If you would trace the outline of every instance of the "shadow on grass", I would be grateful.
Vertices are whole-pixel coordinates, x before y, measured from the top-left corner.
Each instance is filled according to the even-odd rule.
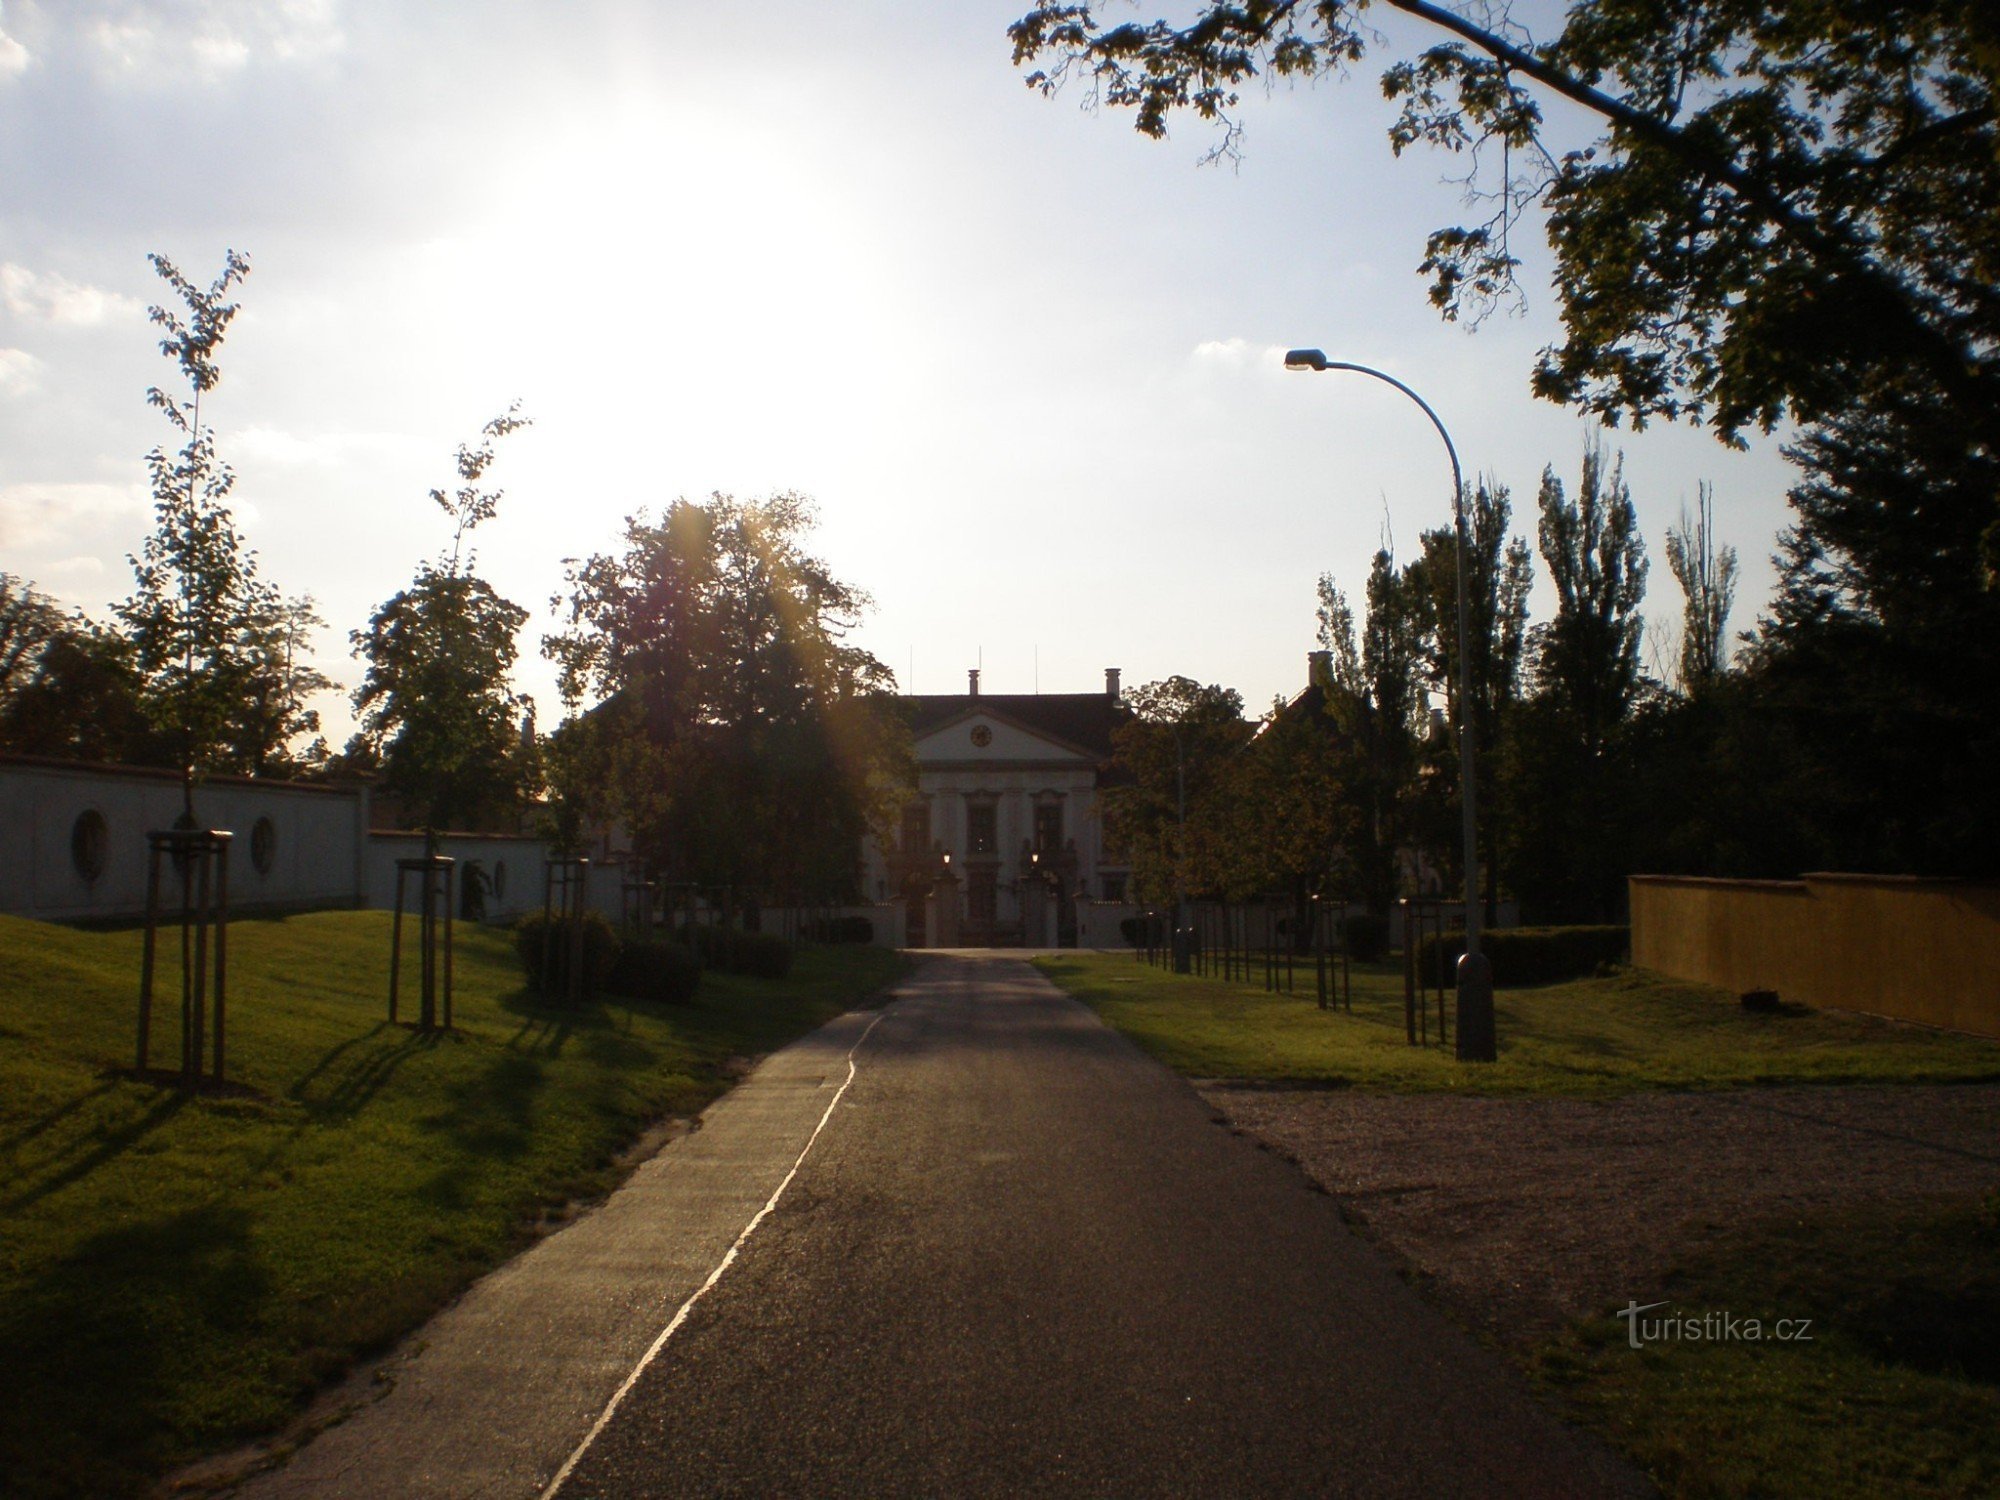
[[[446,1109],[425,1119],[424,1127],[447,1138],[466,1162],[446,1167],[426,1183],[420,1193],[429,1203],[448,1210],[465,1206],[465,1189],[481,1163],[518,1160],[530,1151],[535,1100],[547,1080],[543,1062],[519,1053],[505,1053],[475,1075],[449,1086]]]
[[[115,1080],[105,1079],[88,1091],[72,1098],[62,1105],[11,1134],[0,1138],[0,1152],[11,1152],[44,1134],[67,1118],[100,1099],[117,1087]],[[7,1034],[0,1030],[0,1038]]]
[[[328,1051],[291,1085],[286,1095],[304,1107],[315,1120],[334,1121],[350,1118],[361,1111],[391,1080],[399,1068],[420,1053],[435,1049],[447,1034],[442,1032],[421,1033],[383,1020],[366,1032],[340,1043]]]
[[[256,1351],[256,1316],[268,1293],[267,1278],[252,1253],[247,1212],[213,1203],[96,1234],[30,1282],[0,1313],[0,1368],[6,1371],[7,1400],[0,1402],[0,1470],[7,1493],[28,1496],[106,1496],[142,1493],[151,1475],[181,1457],[166,1434],[191,1428],[218,1440],[270,1417],[253,1394],[245,1400],[241,1385],[259,1382],[266,1373]],[[214,1381],[197,1412],[185,1409],[187,1393],[206,1377]]]
[[[189,1097],[175,1090],[158,1096],[136,1116],[114,1127],[98,1130],[68,1144],[38,1168],[35,1179],[0,1201],[0,1213],[16,1213],[82,1178],[119,1155],[174,1117],[187,1103]],[[22,1138],[50,1127],[83,1103],[99,1097],[112,1086],[108,1085],[61,1108],[23,1134]]]

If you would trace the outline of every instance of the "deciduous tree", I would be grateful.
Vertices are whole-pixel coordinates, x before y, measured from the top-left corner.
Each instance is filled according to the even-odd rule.
[[[380,757],[385,789],[400,799],[429,836],[519,806],[527,773],[515,727],[525,703],[510,686],[518,632],[529,616],[472,571],[475,560],[465,543],[471,531],[494,514],[503,492],[481,488],[499,439],[527,425],[516,404],[484,426],[479,445],[461,445],[455,459],[460,483],[456,491],[432,490],[429,496],[454,525],[450,546],[435,562],[422,562],[411,585],[386,601],[351,639],[356,655],[367,659],[368,669],[353,697],[363,744],[353,750]]]
[[[1122,700],[1132,717],[1113,732],[1114,778],[1103,794],[1107,833],[1129,858],[1133,891],[1142,900],[1165,904],[1186,897],[1241,899],[1256,883],[1261,863],[1244,818],[1241,753],[1251,736],[1240,695],[1231,689],[1176,676],[1126,690]]]
[[[1699,693],[1713,683],[1728,666],[1727,622],[1733,605],[1737,575],[1737,555],[1733,546],[1716,547],[1713,526],[1712,487],[1705,482],[1699,484],[1696,508],[1691,517],[1684,508],[1678,526],[1667,532],[1666,561],[1683,594],[1683,620],[1677,672],[1679,689],[1685,694]]]
[[[839,580],[805,545],[815,518],[811,501],[791,493],[747,501],[718,493],[705,502],[675,501],[660,518],[629,517],[622,550],[570,562],[567,594],[552,601],[568,627],[545,638],[544,652],[558,664],[565,701],[595,720],[600,792],[668,878],[820,901],[852,896],[861,834],[871,829],[884,836],[914,774],[888,667],[847,638],[870,601],[864,592]]]
[[[1531,39],[1507,9],[1381,0],[1437,29],[1438,44],[1389,64],[1381,86],[1403,109],[1390,134],[1397,152],[1420,142],[1472,157],[1472,193],[1486,217],[1433,232],[1423,262],[1434,302],[1449,318],[1476,314],[1513,290],[1521,260],[1513,241],[1526,214],[1541,213],[1553,249],[1565,337],[1537,361],[1535,390],[1609,418],[1683,415],[1713,421],[1725,437],[1783,415],[1815,421],[1911,367],[1981,445],[2000,445],[2000,142],[1994,101],[2000,24],[1986,0],[1851,5],[1838,0],[1573,0],[1554,39]],[[1010,27],[1016,61],[1044,91],[1080,78],[1094,101],[1132,110],[1139,130],[1158,137],[1182,111],[1222,127],[1221,152],[1235,150],[1239,94],[1260,77],[1294,81],[1340,74],[1380,41],[1366,25],[1367,0],[1204,0],[1190,19],[1102,23],[1094,3],[1039,4]],[[1551,98],[1582,107],[1603,122],[1604,135],[1583,150],[1550,145],[1542,111]]]
[[[150,318],[167,333],[159,345],[187,381],[184,398],[154,386],[147,396],[182,438],[177,453],[158,446],[147,456],[156,522],[139,555],[131,557],[136,591],[116,608],[132,643],[149,705],[159,727],[177,737],[184,790],[184,818],[192,821],[194,780],[227,756],[232,727],[250,693],[258,621],[277,605],[275,591],[258,579],[255,554],[243,543],[228,503],[235,473],[217,457],[213,428],[202,421],[202,400],[222,379],[216,356],[239,306],[226,298],[249,272],[248,258],[230,250],[220,273],[206,289],[193,282],[163,255],[148,257],[185,311],[154,305]]]

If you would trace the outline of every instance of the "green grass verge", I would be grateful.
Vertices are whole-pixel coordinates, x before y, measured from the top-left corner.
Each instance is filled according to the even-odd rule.
[[[1459,1064],[1448,1050],[1407,1044],[1400,964],[1356,966],[1352,1012],[1317,1009],[1310,967],[1297,970],[1298,993],[1268,995],[1261,985],[1171,974],[1124,954],[1076,953],[1035,960],[1050,978],[1171,1068],[1190,1076],[1342,1084],[1375,1091],[1599,1097],[1652,1088],[1714,1088],[1786,1083],[1946,1082],[2000,1079],[2000,1043],[1851,1015],[1790,1009],[1774,1014],[1747,1013],[1724,992],[1637,971],[1547,986],[1502,990],[1495,996],[1499,1059],[1491,1065]]]
[[[140,934],[83,931],[0,917],[0,1388],[0,1489],[10,1494],[107,1496],[139,1492],[170,1466],[281,1424],[316,1386],[358,1356],[381,1348],[523,1244],[538,1215],[614,1185],[617,1152],[658,1116],[696,1111],[729,1086],[732,1060],[774,1049],[864,999],[901,972],[897,954],[868,947],[803,949],[787,982],[706,975],[694,1004],[675,1006],[603,1000],[571,1013],[525,992],[507,933],[458,928],[456,1032],[432,1037],[386,1023],[387,914],[345,910],[237,923],[230,928],[230,1077],[255,1093],[192,1098],[120,1075],[132,1063]],[[155,1063],[178,1050],[178,1001],[171,1026],[155,1029]]]
[[[1739,1234],[1679,1270],[1659,1293],[1670,1305],[1639,1315],[1648,1321],[1673,1317],[1736,1337],[1697,1341],[1658,1336],[1632,1348],[1627,1321],[1611,1317],[1582,1325],[1534,1356],[1537,1382],[1644,1467],[1669,1495],[1685,1497],[1811,1497],[1816,1500],[1870,1500],[1887,1496],[1988,1497],[2000,1490],[2000,1196],[1914,1215],[1848,1215]],[[1777,1340],[1781,1318],[1795,1335],[1804,1319],[1809,1340]],[[1667,1335],[1674,1326],[1654,1321],[1641,1329]]]

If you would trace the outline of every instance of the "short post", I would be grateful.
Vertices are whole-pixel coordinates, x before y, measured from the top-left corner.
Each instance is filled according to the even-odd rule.
[[[560,977],[565,998],[572,1004],[580,1002],[583,991],[583,925],[590,861],[582,856],[554,855],[546,861],[544,888],[544,942],[541,987],[544,994],[554,993],[556,979]]]
[[[445,1029],[453,1025],[453,904],[455,880],[455,858],[433,854],[397,860],[393,919],[389,1011],[392,1024],[398,1022],[403,922],[411,883],[416,887],[419,958],[419,1029],[428,1032],[438,1026],[440,1008]]]
[[[1405,990],[1406,1040],[1409,1045],[1417,1045],[1417,1003],[1418,961],[1415,916],[1410,899],[1404,898],[1400,903],[1402,914]]]
[[[172,865],[181,888],[177,918],[181,936],[181,1044],[178,1077],[182,1089],[192,1092],[206,1080],[221,1083],[226,1073],[228,853],[233,836],[229,831],[191,827],[148,833],[149,856],[135,1066],[142,1075],[149,1070],[153,1004],[157,973],[162,861]],[[212,1075],[205,1064],[209,1035],[213,1036]]]

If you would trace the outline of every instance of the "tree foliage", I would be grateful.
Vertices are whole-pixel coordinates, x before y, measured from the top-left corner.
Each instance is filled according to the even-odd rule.
[[[1539,685],[1573,722],[1584,753],[1596,755],[1630,714],[1641,685],[1640,658],[1644,621],[1640,612],[1647,572],[1643,540],[1619,455],[1606,473],[1602,443],[1594,440],[1585,449],[1579,486],[1572,501],[1552,467],[1544,470],[1539,499],[1538,543],[1556,595],[1556,614],[1538,633],[1535,666]]]
[[[511,686],[517,634],[529,615],[472,572],[473,558],[463,545],[470,531],[493,515],[501,492],[480,489],[496,440],[526,425],[516,404],[482,428],[482,444],[457,450],[458,492],[432,491],[431,497],[455,524],[449,550],[419,565],[412,583],[375,610],[365,630],[351,633],[352,646],[369,665],[352,701],[361,724],[353,757],[379,759],[385,790],[400,800],[415,823],[431,835],[500,815],[519,804],[532,770],[523,757],[515,726],[526,704]]]
[[[806,549],[815,514],[809,499],[788,493],[750,501],[718,493],[705,502],[675,501],[657,521],[641,513],[627,519],[623,550],[569,562],[566,595],[552,601],[567,627],[545,638],[543,652],[557,663],[565,702],[576,708],[594,701],[578,739],[580,783],[630,828],[636,843],[669,878],[821,900],[852,893],[860,834],[869,828],[884,836],[914,776],[906,729],[894,708],[892,675],[883,663],[846,639],[870,601]]]
[[[1103,796],[1103,814],[1110,840],[1127,854],[1134,894],[1145,901],[1167,903],[1185,897],[1240,899],[1255,882],[1257,851],[1242,824],[1241,752],[1253,729],[1243,718],[1243,699],[1233,690],[1177,676],[1127,689],[1122,700],[1132,716],[1113,731],[1113,777]]]
[[[166,333],[159,345],[187,383],[184,397],[154,386],[147,398],[181,437],[179,450],[152,449],[147,461],[154,501],[155,527],[132,562],[136,589],[116,610],[131,642],[146,701],[158,729],[177,738],[190,816],[193,780],[207,770],[240,769],[249,729],[241,709],[256,696],[255,682],[271,619],[284,609],[274,588],[258,579],[255,554],[243,543],[228,502],[236,476],[217,456],[213,428],[202,421],[202,399],[221,383],[217,355],[239,305],[226,299],[249,272],[248,258],[230,250],[219,275],[204,289],[162,255],[149,257],[157,273],[172,288],[184,311],[154,305],[149,316]],[[250,745],[252,763],[264,761],[272,746]]]
[[[176,764],[173,744],[153,726],[131,644],[117,633],[97,627],[79,612],[66,610],[19,577],[0,572],[0,748],[10,752],[95,761],[164,766]]]
[[[1344,862],[1341,884],[1377,912],[1385,912],[1399,893],[1402,855],[1411,847],[1419,820],[1419,766],[1432,729],[1423,687],[1425,587],[1419,572],[1398,568],[1386,549],[1375,554],[1366,584],[1366,615],[1358,634],[1352,609],[1330,575],[1319,582],[1319,642],[1329,655],[1324,703],[1337,738],[1344,824],[1337,840]]]
[[[1985,0],[1906,0],[1858,7],[1835,0],[1571,0],[1559,36],[1535,42],[1507,13],[1414,0],[1383,0],[1444,33],[1437,45],[1389,64],[1381,86],[1402,108],[1390,136],[1397,152],[1419,143],[1472,157],[1472,192],[1488,217],[1433,232],[1422,265],[1446,317],[1473,316],[1514,289],[1521,258],[1511,242],[1525,214],[1544,214],[1566,337],[1539,357],[1534,389],[1610,419],[1662,415],[1711,420],[1725,436],[1790,415],[1813,422],[1909,367],[1988,446],[2000,439],[2000,130],[1996,130],[1994,51],[2000,28]],[[1191,20],[1102,24],[1093,3],[1040,4],[1010,27],[1016,61],[1040,90],[1082,79],[1092,101],[1132,110],[1139,130],[1158,137],[1181,111],[1222,127],[1221,152],[1236,149],[1238,98],[1252,81],[1338,75],[1378,41],[1365,24],[1367,0],[1205,0]],[[1543,100],[1580,104],[1605,124],[1593,147],[1559,153],[1545,142]]]
[[[1478,829],[1485,899],[1490,907],[1496,898],[1501,876],[1499,827],[1505,812],[1498,790],[1499,749],[1520,701],[1529,640],[1527,614],[1533,579],[1532,559],[1526,541],[1510,534],[1511,498],[1507,487],[1489,477],[1481,479],[1466,502],[1468,545],[1466,563],[1474,737],[1478,783]],[[1421,535],[1422,552],[1413,581],[1419,592],[1427,687],[1446,701],[1454,725],[1460,713],[1456,540],[1454,528],[1437,528]],[[1461,772],[1456,755],[1437,757],[1433,802],[1456,803]],[[1463,859],[1447,836],[1439,849],[1444,865],[1456,867]]]
[[[1683,594],[1683,622],[1677,666],[1678,685],[1683,693],[1698,693],[1713,683],[1728,665],[1727,623],[1734,601],[1738,564],[1734,546],[1715,547],[1712,489],[1706,482],[1699,485],[1696,509],[1691,517],[1684,507],[1678,525],[1669,530],[1665,546],[1669,567]]]

